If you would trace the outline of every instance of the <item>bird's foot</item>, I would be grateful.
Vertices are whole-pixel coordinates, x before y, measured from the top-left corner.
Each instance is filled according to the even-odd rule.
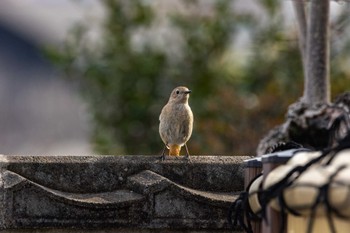
[[[166,154],[165,156],[166,145],[165,145],[162,151],[162,156],[161,154],[160,160],[163,161],[165,160]]]
[[[186,152],[185,159],[189,162],[191,162],[191,160],[188,148],[186,144],[185,145]]]
[[[185,158],[186,161],[191,163],[192,161],[188,153],[187,155],[186,153]]]

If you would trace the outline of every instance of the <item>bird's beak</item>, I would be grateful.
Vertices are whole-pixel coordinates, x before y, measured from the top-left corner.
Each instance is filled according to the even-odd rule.
[[[192,93],[191,92],[193,91],[189,90],[184,92],[186,94]]]

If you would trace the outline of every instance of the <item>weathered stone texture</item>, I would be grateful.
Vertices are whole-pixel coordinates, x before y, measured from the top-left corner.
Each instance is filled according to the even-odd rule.
[[[182,157],[172,158],[161,161],[158,156],[12,156],[0,155],[0,206],[0,226],[3,232],[49,232],[53,229],[64,232],[170,232],[230,232],[226,219],[229,205],[236,199],[235,193],[243,189],[243,172],[242,161],[249,157],[219,156],[192,156],[190,162]]]

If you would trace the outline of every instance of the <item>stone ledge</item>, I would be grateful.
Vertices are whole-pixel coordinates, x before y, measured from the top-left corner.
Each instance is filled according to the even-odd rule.
[[[45,229],[12,229],[2,230],[1,233],[120,233],[175,233],[229,233],[242,233],[242,231],[237,231],[225,229],[223,230],[214,230],[214,231],[210,229],[208,230],[187,230],[183,229],[179,230],[173,229],[150,229],[128,228],[119,228],[117,229],[113,228],[91,229],[77,229],[57,228],[53,229],[47,228]]]
[[[220,232],[228,229],[226,218],[228,208],[236,197],[235,193],[243,190],[243,160],[250,158],[246,156],[191,156],[191,162],[181,157],[174,157],[161,161],[158,156],[14,156],[0,155],[0,172],[1,178],[0,197],[1,201],[0,216],[0,225],[1,229],[13,230],[26,228],[37,229],[63,228],[90,229],[94,232],[100,232],[95,228],[108,227],[116,230],[113,232],[126,232],[115,229],[137,229],[137,233],[149,229],[175,232],[177,228],[182,232],[193,231],[203,232],[207,230]]]

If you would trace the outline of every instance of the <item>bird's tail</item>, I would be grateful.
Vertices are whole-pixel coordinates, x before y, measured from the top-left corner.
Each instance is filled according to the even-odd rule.
[[[180,154],[181,146],[179,145],[174,144],[176,145],[169,145],[169,155],[172,156],[179,156]]]

